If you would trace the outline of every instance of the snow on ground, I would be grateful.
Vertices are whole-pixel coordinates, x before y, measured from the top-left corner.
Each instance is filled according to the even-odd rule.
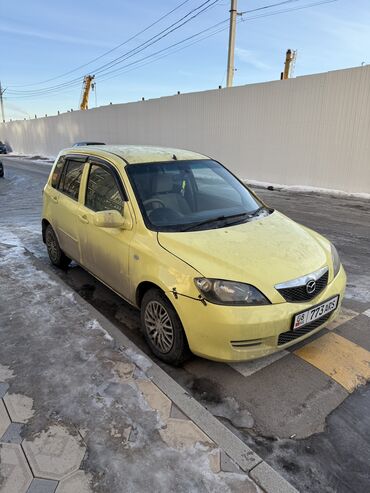
[[[51,166],[54,162],[56,158],[55,156],[43,156],[31,154],[24,154],[12,152],[10,152],[3,156],[19,159],[36,162],[39,164],[44,164],[48,166]]]
[[[207,492],[224,493],[239,490],[240,484],[247,479],[242,476],[224,473],[217,475],[211,471],[207,451],[201,447],[174,449],[164,443],[159,433],[163,424],[159,416],[146,405],[135,383],[135,373],[130,382],[122,381],[115,369],[116,363],[135,361],[141,369],[140,378],[151,363],[144,357],[132,351],[119,348],[97,321],[91,318],[86,308],[66,294],[69,290],[33,264],[32,255],[26,254],[19,237],[2,227],[0,247],[0,296],[2,300],[2,328],[0,336],[0,363],[15,373],[11,383],[11,392],[28,396],[34,400],[35,413],[24,433],[28,440],[55,423],[62,423],[74,435],[78,429],[86,430],[85,439],[88,449],[83,468],[93,474],[97,492],[121,493],[123,489],[130,492]],[[128,443],[123,443],[121,438],[129,427],[130,433]],[[13,246],[7,247],[1,244],[5,240]],[[112,435],[112,425],[116,431]]]
[[[244,183],[253,187],[258,187],[265,188],[272,187],[275,189],[288,190],[296,192],[309,193],[317,193],[326,195],[330,195],[338,197],[350,197],[363,199],[370,200],[370,193],[354,193],[339,190],[324,188],[302,185],[285,185],[268,182],[259,181],[255,180],[245,179]]]

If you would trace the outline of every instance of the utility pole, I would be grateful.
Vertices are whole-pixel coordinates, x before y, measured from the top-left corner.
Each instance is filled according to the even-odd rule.
[[[3,93],[4,93],[6,89],[2,89],[1,82],[0,83],[0,104],[1,108],[2,118],[3,123],[5,123],[4,103],[3,102]]]
[[[233,83],[234,69],[234,62],[235,40],[236,27],[237,7],[237,0],[231,0],[230,13],[229,41],[228,51],[227,74],[227,80],[226,87],[232,87]]]

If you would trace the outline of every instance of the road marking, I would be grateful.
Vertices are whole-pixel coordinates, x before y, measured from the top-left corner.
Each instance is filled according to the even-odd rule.
[[[368,316],[369,318],[370,316],[370,309],[367,310],[361,314]]]
[[[326,334],[294,352],[294,354],[311,364],[329,376],[344,387],[347,391],[352,392],[360,385],[365,383],[370,377],[370,352],[341,336],[332,332]]]
[[[229,363],[230,368],[231,367],[245,377],[247,377],[266,367],[285,356],[291,353],[287,351],[283,350],[272,354],[255,360],[237,363]]]
[[[332,330],[352,319],[359,315],[359,313],[349,309],[342,307],[339,313],[335,319],[327,325],[326,329]]]

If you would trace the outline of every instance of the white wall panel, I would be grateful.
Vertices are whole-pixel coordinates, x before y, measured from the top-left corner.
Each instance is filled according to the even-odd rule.
[[[350,192],[370,192],[370,66],[361,67],[279,81],[174,96],[145,101],[101,107],[85,111],[76,111],[50,117],[24,121],[15,121],[0,125],[0,140],[7,142],[15,152],[56,156],[60,149],[80,140],[96,140],[108,143],[152,144],[187,148],[207,154],[221,161],[242,178],[291,185],[303,185],[342,190]]]

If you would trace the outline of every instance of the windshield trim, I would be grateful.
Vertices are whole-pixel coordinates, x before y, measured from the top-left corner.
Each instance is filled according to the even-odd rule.
[[[135,181],[129,172],[130,168],[151,165],[158,165],[179,164],[191,162],[204,162],[211,161],[219,165],[234,177],[251,195],[255,200],[259,208],[264,207],[268,210],[271,210],[246,184],[225,166],[218,161],[209,157],[210,158],[180,160],[160,161],[151,162],[126,164],[125,168],[124,168],[132,189],[144,223],[148,230],[159,233],[185,233],[186,231],[181,229],[180,225],[174,225],[172,230],[170,226],[165,226],[163,227],[154,225],[150,222],[145,210],[144,206],[137,189]],[[234,224],[229,225],[225,224],[219,228],[211,227],[207,227],[196,231],[202,231],[214,229],[221,229],[225,227],[234,226]],[[249,214],[254,214],[252,210]]]

